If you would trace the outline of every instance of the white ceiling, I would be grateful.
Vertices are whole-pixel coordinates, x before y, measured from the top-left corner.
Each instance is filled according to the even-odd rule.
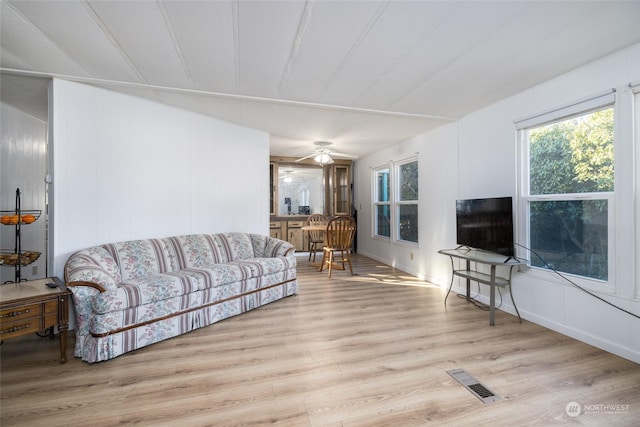
[[[640,41],[640,1],[294,1],[1,1],[0,65],[2,69],[2,100],[34,114],[46,117],[46,78],[54,76],[148,98],[271,133],[271,154],[302,157],[313,151],[313,140],[333,141],[332,150],[362,156],[399,142]]]

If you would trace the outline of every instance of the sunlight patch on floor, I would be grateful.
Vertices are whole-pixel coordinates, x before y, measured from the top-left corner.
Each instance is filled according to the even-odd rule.
[[[386,284],[402,286],[427,287],[428,288],[440,288],[440,287],[428,281],[419,279],[413,276],[395,269],[395,272],[387,273],[382,272],[378,273],[371,273],[363,275],[355,275],[349,279],[355,281],[369,282],[372,280]],[[376,268],[382,268],[389,269],[389,266],[381,265]]]

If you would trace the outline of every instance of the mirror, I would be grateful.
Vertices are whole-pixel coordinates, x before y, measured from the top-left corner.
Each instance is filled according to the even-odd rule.
[[[280,164],[278,170],[278,215],[307,215],[324,212],[324,198],[323,169],[319,167],[287,164]]]

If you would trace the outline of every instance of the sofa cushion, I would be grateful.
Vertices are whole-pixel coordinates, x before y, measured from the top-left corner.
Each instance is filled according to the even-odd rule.
[[[232,265],[236,265],[242,268],[246,278],[258,277],[291,269],[296,267],[296,259],[292,257],[291,258],[280,257],[276,258],[254,258],[234,261],[229,264]]]
[[[163,239],[171,252],[175,254],[176,264],[176,270],[181,270],[187,268],[197,268],[206,265],[211,265],[223,262],[222,257],[217,250],[217,246],[214,242],[212,236],[203,234],[196,234],[192,235],[186,235],[167,238]]]
[[[255,255],[250,235],[246,233],[237,233],[224,233],[216,234],[212,236],[223,259],[221,262],[228,262],[237,260],[253,258]]]
[[[145,239],[120,242],[104,245],[105,249],[111,253],[120,267],[123,282],[139,278],[173,270],[165,242],[159,239]]]
[[[220,264],[198,269],[187,269],[177,272],[168,272],[130,280],[119,284],[117,289],[102,293],[95,298],[93,308],[96,313],[106,313],[169,299],[205,289],[228,284],[242,280],[244,273],[240,267],[228,264]]]
[[[227,263],[236,259],[242,259],[251,258],[255,256],[250,236],[245,233],[221,233],[212,235],[203,234],[187,235],[172,237],[163,239],[170,252],[174,255],[177,261],[177,266],[173,270],[178,270],[186,268],[197,268],[210,265]]]

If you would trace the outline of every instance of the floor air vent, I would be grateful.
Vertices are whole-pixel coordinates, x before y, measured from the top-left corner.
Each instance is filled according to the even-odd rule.
[[[459,383],[467,389],[484,403],[490,403],[502,400],[502,397],[494,393],[485,386],[477,381],[475,378],[470,375],[463,369],[454,369],[446,371],[446,372]]]

